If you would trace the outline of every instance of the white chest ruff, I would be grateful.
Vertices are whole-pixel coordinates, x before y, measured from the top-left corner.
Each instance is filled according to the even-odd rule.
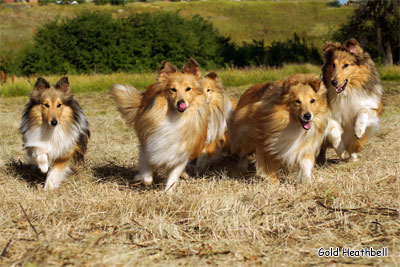
[[[323,134],[318,134],[314,126],[309,130],[307,131],[297,126],[293,125],[292,127],[289,127],[272,138],[272,141],[269,145],[269,151],[285,164],[287,167],[292,168],[298,165],[302,160],[305,155],[313,154],[317,153],[321,145],[323,140]]]
[[[79,131],[71,129],[70,132],[65,132],[60,125],[54,128],[49,126],[44,125],[44,126],[29,129],[25,134],[24,137],[26,141],[23,148],[35,147],[46,153],[50,162],[54,162],[58,158],[62,157],[66,153],[70,151],[76,143],[79,137]]]
[[[146,139],[145,146],[143,147],[146,157],[151,166],[171,168],[183,162],[188,160],[189,155],[184,144],[182,144],[183,132],[181,131],[186,131],[189,129],[185,129],[184,120],[174,119],[171,120],[167,118],[159,124],[154,132]]]

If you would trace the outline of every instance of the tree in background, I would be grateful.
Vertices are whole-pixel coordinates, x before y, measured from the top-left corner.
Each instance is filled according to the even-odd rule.
[[[352,37],[356,38],[371,55],[373,57],[385,65],[393,65],[393,62],[398,63],[399,61],[400,47],[399,40],[400,11],[399,8],[400,5],[398,0],[374,0],[372,1],[362,1],[358,2],[359,7],[357,8],[347,24],[342,25],[340,29],[334,33],[333,38],[338,41],[343,42]]]
[[[221,37],[211,24],[198,16],[194,16],[189,19],[182,18],[178,14],[161,12],[154,14],[132,14],[129,18],[113,19],[110,13],[98,13],[84,13],[74,18],[70,18],[63,21],[53,21],[39,28],[33,44],[27,48],[21,66],[23,74],[39,73],[44,74],[87,73],[109,73],[119,71],[145,72],[157,69],[162,61],[166,60],[171,61],[178,65],[185,63],[190,56],[194,58],[205,68],[217,68],[223,66],[224,60],[222,55],[225,38]]]

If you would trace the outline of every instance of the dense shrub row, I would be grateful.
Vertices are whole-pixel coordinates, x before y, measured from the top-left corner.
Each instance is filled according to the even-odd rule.
[[[157,69],[162,61],[168,60],[180,65],[187,61],[187,57],[195,57],[204,68],[209,69],[230,66],[242,67],[251,66],[280,66],[284,63],[299,63],[306,62],[321,63],[321,58],[316,48],[308,46],[305,40],[300,38],[295,34],[293,38],[284,42],[274,42],[269,46],[265,46],[264,42],[255,40],[251,43],[245,43],[241,46],[237,46],[228,38],[222,36],[213,28],[212,24],[197,16],[190,19],[185,19],[174,13],[138,14],[133,14],[127,18],[115,19],[108,13],[84,13],[76,17],[62,21],[56,20],[45,25],[39,29],[32,45],[26,48],[20,58],[19,63],[14,65],[7,70],[7,65],[2,64],[1,68],[9,72],[28,75],[32,73],[49,74],[78,73],[109,73],[119,71],[143,72]]]
[[[302,39],[294,32],[293,38],[285,41],[275,41],[269,46],[265,46],[264,40],[255,40],[251,43],[245,43],[240,47],[226,50],[224,55],[226,60],[236,67],[257,66],[282,66],[286,63],[303,63],[307,62],[317,64],[321,64],[322,60],[318,49],[313,46],[309,47],[304,38]]]

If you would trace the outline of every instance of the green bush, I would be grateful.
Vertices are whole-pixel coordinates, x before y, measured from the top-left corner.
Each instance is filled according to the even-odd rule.
[[[282,66],[286,63],[305,63],[307,62],[317,64],[322,64],[322,59],[317,48],[308,45],[304,38],[301,39],[295,32],[292,38],[283,42],[279,41],[275,41],[269,46],[266,47],[263,40],[253,40],[253,43],[245,43],[240,47],[236,48],[235,46],[227,47],[226,60],[232,65],[237,67],[256,66]]]
[[[183,64],[190,57],[195,57],[203,67],[214,68],[222,66],[224,61],[222,56],[223,46],[226,39],[220,37],[211,24],[197,16],[187,20],[174,13],[140,14],[134,14],[125,19],[113,19],[110,14],[102,13],[85,13],[77,17],[63,21],[53,21],[40,28],[34,40],[34,44],[26,49],[22,67],[23,74],[39,73],[44,74],[83,73],[108,73],[118,71],[129,71],[140,72],[153,70],[159,67],[160,63],[165,60],[169,60],[177,64]]]

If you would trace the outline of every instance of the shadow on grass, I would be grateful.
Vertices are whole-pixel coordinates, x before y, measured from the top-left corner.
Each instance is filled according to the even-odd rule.
[[[226,179],[235,180],[246,183],[251,183],[263,181],[265,179],[260,177],[256,176],[256,168],[254,162],[251,160],[249,160],[249,164],[246,172],[242,173],[238,172],[237,168],[239,161],[239,156],[225,156],[218,162],[209,165],[205,171],[201,172],[197,172],[195,168],[196,160],[190,162],[186,168],[187,172],[191,178],[198,179],[207,179],[208,177],[212,177],[218,179]]]
[[[341,164],[339,163],[347,162],[350,160],[348,159],[327,159],[324,163],[316,162],[315,167],[319,169],[325,169],[332,165]]]
[[[161,178],[154,172],[154,180],[152,186],[147,186],[141,183],[133,180],[138,171],[131,167],[120,166],[115,164],[114,162],[110,162],[105,165],[99,166],[93,166],[91,167],[96,183],[115,183],[121,186],[125,186],[135,190],[143,191],[146,190],[163,189],[165,185],[165,180]]]
[[[14,173],[25,181],[31,186],[33,187],[37,187],[39,185],[44,185],[44,183],[46,179],[46,174],[41,173],[39,169],[36,167],[32,165],[23,163],[19,160],[17,161],[13,159],[7,163],[5,167],[7,172]]]

